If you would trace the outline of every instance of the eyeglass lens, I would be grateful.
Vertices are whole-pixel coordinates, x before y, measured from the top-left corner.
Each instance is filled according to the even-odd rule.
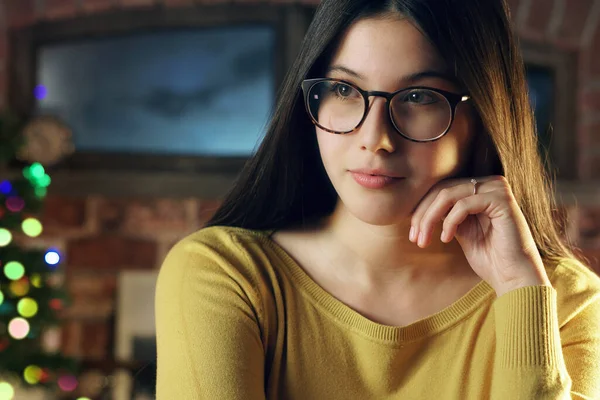
[[[390,116],[397,130],[407,137],[417,140],[426,140],[435,138],[443,134],[448,128],[452,119],[452,109],[447,99],[438,92],[426,89],[409,89],[397,93],[390,101]],[[309,109],[312,117],[320,127],[338,133],[346,133],[355,129],[364,117],[366,105],[362,94],[354,87],[345,83],[331,80],[318,82],[311,87],[307,96]]]

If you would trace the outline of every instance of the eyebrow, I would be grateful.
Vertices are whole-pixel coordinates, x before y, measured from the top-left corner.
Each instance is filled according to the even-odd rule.
[[[453,84],[458,84],[457,78],[453,75],[445,71],[435,70],[426,70],[407,75],[401,77],[399,81],[406,82],[410,85],[417,81],[427,78],[437,78],[445,80]],[[333,65],[327,70],[327,74],[334,72],[342,72],[361,80],[367,80],[364,76],[344,66],[340,65]]]

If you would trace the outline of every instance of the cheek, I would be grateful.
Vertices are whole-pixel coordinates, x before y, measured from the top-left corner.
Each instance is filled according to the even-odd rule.
[[[342,135],[338,135],[323,131],[316,127],[316,132],[319,151],[324,165],[327,172],[331,178],[332,168],[335,165],[339,165],[343,159],[344,145],[344,141]]]
[[[420,146],[420,144],[411,144],[414,151],[411,152],[412,164],[418,174],[430,177],[436,180],[445,178],[453,175],[459,172],[468,158],[470,145],[474,130],[474,124],[472,119],[463,113],[458,113],[450,131],[444,137],[437,141]]]

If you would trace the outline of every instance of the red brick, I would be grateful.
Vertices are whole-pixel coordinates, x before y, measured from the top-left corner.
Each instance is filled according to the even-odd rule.
[[[190,231],[196,224],[193,207],[194,202],[190,200],[174,200],[170,199],[148,200],[124,200],[102,199],[99,204],[97,217],[100,228],[105,231],[116,231],[127,232],[135,234],[157,232],[162,234],[171,232],[182,233]]]
[[[109,345],[112,327],[108,320],[105,321],[89,322],[83,323],[82,330],[82,343],[83,356],[85,359],[98,360],[105,359],[113,354],[109,354]]]
[[[72,320],[67,320],[63,322],[62,330],[61,345],[62,350],[61,353],[66,356],[77,357],[81,355],[80,351],[81,343],[82,325],[80,321]]]
[[[526,30],[531,31],[544,35],[547,29],[550,19],[552,12],[553,6],[554,0],[551,1],[547,0],[532,0],[530,6],[528,17],[525,28]]]
[[[3,67],[4,68],[0,68],[0,111],[4,108],[7,103],[7,95],[8,97],[7,88],[7,82],[6,63],[2,63]]]
[[[588,207],[582,207],[579,212],[580,219],[578,224],[579,228],[580,246],[588,248],[600,248],[600,207],[596,208]]]
[[[96,13],[105,11],[111,9],[115,4],[114,0],[84,0],[82,6],[84,12],[89,13]]]
[[[596,78],[600,77],[600,27],[597,26],[594,34],[590,48],[586,50],[588,53],[588,66],[584,66],[589,72],[589,78]]]
[[[71,303],[67,306],[62,314],[63,317],[70,319],[105,319],[110,317],[115,311],[115,299],[111,298],[91,297],[84,294],[75,294],[71,296]]]
[[[206,200],[204,201],[200,201],[198,212],[198,217],[200,225],[204,225],[214,214],[221,204],[221,200]]]
[[[589,90],[584,92],[580,97],[580,102],[582,114],[587,114],[587,113],[595,115],[600,113],[600,89],[596,89],[594,90]]]
[[[560,26],[557,36],[564,40],[571,41],[578,43],[581,41],[581,36],[587,19],[590,15],[590,11],[595,0],[578,0],[576,1],[564,1],[565,7],[563,15],[563,20]]]
[[[156,4],[156,0],[118,0],[119,3],[124,6],[129,7],[148,6],[152,6]]]
[[[78,10],[78,2],[75,0],[46,0],[45,3],[44,17],[50,19],[54,19],[67,18],[72,17],[76,15]]]
[[[590,266],[596,273],[600,275],[600,249],[595,249],[583,248],[581,252],[588,266]]]
[[[19,27],[31,25],[35,22],[36,18],[35,0],[4,0],[5,2],[7,24],[11,27]]]
[[[194,4],[194,0],[163,0],[164,4],[170,7],[185,6],[193,5]]]
[[[113,273],[106,273],[102,274],[96,273],[86,273],[74,272],[69,274],[67,280],[67,285],[69,293],[74,296],[85,296],[95,298],[114,298],[117,285],[117,276]]]
[[[152,241],[122,237],[118,237],[114,236],[103,236],[77,239],[69,242],[67,252],[67,262],[68,268],[87,269],[115,270],[124,269],[152,269],[156,266],[157,247],[157,243]]]
[[[584,166],[584,171],[586,172],[585,177],[587,179],[596,180],[596,181],[600,180],[600,149],[595,148],[594,153],[595,154],[589,155]]]
[[[77,198],[53,196],[48,196],[44,203],[42,216],[41,218],[46,230],[52,232],[75,228],[82,228],[85,223],[86,217],[86,200],[82,198]]]
[[[0,31],[0,62],[4,61],[8,55],[8,37],[5,31]]]

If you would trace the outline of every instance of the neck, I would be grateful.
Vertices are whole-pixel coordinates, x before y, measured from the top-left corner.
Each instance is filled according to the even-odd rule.
[[[354,217],[339,203],[333,214],[323,221],[320,231],[321,248],[330,266],[335,266],[340,275],[347,279],[372,285],[379,285],[391,280],[409,283],[424,282],[435,282],[452,277],[474,275],[465,258],[462,250],[456,239],[447,244],[435,239],[426,249],[419,248],[416,244],[409,241],[408,236],[410,228],[410,216],[391,225],[381,226],[370,225]],[[441,223],[434,232],[434,237],[439,237],[441,233]]]

